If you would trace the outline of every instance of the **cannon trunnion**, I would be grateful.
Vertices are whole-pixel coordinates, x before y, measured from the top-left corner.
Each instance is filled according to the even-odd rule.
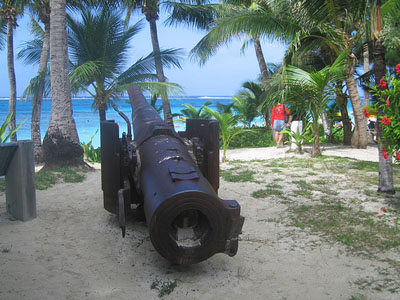
[[[104,208],[111,213],[117,214],[123,235],[125,235],[125,217],[135,205],[137,212],[143,212],[149,231],[151,242],[158,253],[171,262],[179,264],[193,264],[204,260],[217,253],[225,253],[234,257],[238,248],[238,239],[244,220],[240,215],[240,207],[236,200],[223,200],[218,197],[219,179],[219,125],[217,120],[187,120],[186,131],[178,134],[165,123],[154,109],[149,105],[138,87],[133,84],[128,91],[132,109],[132,119],[135,140],[131,141],[130,122],[125,116],[128,126],[128,133],[119,138],[118,125],[111,121],[101,121],[102,183]]]

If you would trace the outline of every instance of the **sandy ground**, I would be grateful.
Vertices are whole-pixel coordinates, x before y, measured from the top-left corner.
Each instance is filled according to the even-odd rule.
[[[238,254],[234,257],[218,254],[203,262],[192,266],[174,266],[165,260],[154,250],[149,238],[146,226],[142,223],[128,222],[126,238],[122,238],[116,217],[103,209],[100,170],[88,173],[84,183],[58,184],[47,190],[37,192],[37,218],[27,222],[13,221],[5,210],[5,194],[0,194],[0,300],[47,299],[159,299],[159,291],[150,287],[175,282],[176,286],[170,295],[163,296],[162,299],[400,299],[399,294],[361,290],[353,282],[374,272],[377,262],[346,254],[340,245],[330,245],[320,242],[318,247],[310,247],[318,237],[298,231],[296,240],[289,232],[294,229],[278,223],[268,222],[257,222],[259,218],[272,216],[280,211],[281,207],[276,201],[258,201],[250,196],[246,184],[222,182],[219,194],[222,199],[237,199],[242,206],[242,214],[246,219],[240,241]],[[287,152],[287,148],[261,148],[257,149],[240,149],[228,151],[228,160],[274,159],[294,155]],[[370,146],[366,151],[337,146],[331,146],[324,149],[324,154],[344,156],[373,161],[377,161],[377,148]],[[364,294],[368,298],[354,298]]]

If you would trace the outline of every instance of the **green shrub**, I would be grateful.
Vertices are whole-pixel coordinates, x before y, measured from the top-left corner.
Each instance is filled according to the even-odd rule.
[[[272,131],[265,128],[257,128],[253,129],[245,129],[238,135],[233,138],[230,144],[230,148],[244,148],[267,147],[275,145],[272,134]]]

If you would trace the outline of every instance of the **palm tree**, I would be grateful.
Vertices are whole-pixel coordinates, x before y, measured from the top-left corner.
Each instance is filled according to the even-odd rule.
[[[271,40],[276,41],[282,41],[287,39],[302,28],[291,21],[291,16],[287,14],[288,10],[283,10],[279,12],[275,12],[269,2],[242,1],[226,0],[217,12],[217,18],[214,20],[212,29],[199,42],[191,51],[191,56],[198,59],[202,65],[221,47],[227,44],[233,37],[247,36],[253,43],[261,74],[262,82],[266,92],[270,87],[270,72],[267,67],[261,45],[260,39],[266,37]],[[269,119],[269,112],[271,108],[266,105],[264,112],[265,118]]]
[[[242,92],[235,96],[233,98],[234,104],[233,108],[239,121],[243,123],[244,127],[249,128],[250,128],[253,121],[259,114],[257,110],[257,105],[252,96],[252,95],[246,92]]]
[[[44,30],[35,19],[31,18],[31,31],[35,38],[31,41],[26,42],[23,44],[23,48],[18,54],[17,59],[24,59],[25,64],[39,64],[37,75],[31,79],[29,86],[24,90],[23,97],[32,97],[31,137],[34,145],[34,157],[36,162],[39,163],[42,161],[42,150],[40,124],[41,116],[41,107],[43,96],[48,94],[49,87],[45,88],[47,83],[49,86],[49,71],[48,67],[50,44],[50,10],[49,3],[41,2],[44,4],[35,3],[38,7],[40,19],[44,25]]]
[[[124,92],[131,83],[142,84],[146,81],[158,79],[152,72],[155,68],[154,58],[160,59],[163,65],[180,67],[176,50],[166,50],[140,59],[123,72],[126,61],[126,54],[129,48],[129,42],[142,27],[141,22],[127,28],[117,11],[110,11],[106,6],[101,10],[95,10],[81,9],[80,14],[81,21],[74,20],[71,16],[67,16],[67,21],[69,28],[69,41],[71,60],[73,68],[70,77],[74,91],[83,90],[94,97],[94,105],[98,109],[101,122],[106,119],[107,104],[110,100],[115,99]],[[172,87],[174,85],[165,83],[152,86]],[[146,82],[146,86],[152,85]]]
[[[220,139],[222,140],[223,152],[222,162],[226,162],[226,153],[230,143],[234,137],[242,132],[244,128],[237,126],[238,118],[228,113],[222,113],[222,114],[212,110],[208,107],[204,107],[204,110],[210,114],[213,118],[219,121],[220,131]]]
[[[51,80],[52,102],[50,122],[43,141],[43,158],[45,163],[45,167],[51,167],[56,165],[83,164],[83,150],[80,144],[75,122],[72,115],[72,106],[70,90],[70,84],[68,78],[68,72],[69,68],[67,46],[66,17],[66,0],[50,0],[50,70]]]
[[[15,131],[16,125],[16,80],[14,64],[14,50],[13,33],[14,29],[18,26],[17,22],[17,18],[23,13],[24,6],[26,3],[26,1],[20,0],[0,0],[0,18],[6,23],[7,29],[7,62],[9,81],[9,113],[12,117],[8,125],[10,132],[14,132],[11,137],[11,141],[15,142],[17,140],[17,136]]]
[[[328,102],[332,100],[335,93],[334,86],[335,81],[339,79],[343,76],[345,66],[343,62],[344,58],[348,54],[344,53],[331,65],[326,67],[321,70],[308,72],[293,66],[288,66],[286,69],[286,83],[289,87],[301,89],[299,94],[305,103],[311,115],[313,125],[312,128],[314,139],[312,154],[313,157],[320,156],[321,152],[319,144],[318,123],[318,119],[325,110]]]
[[[3,19],[1,17],[0,19],[0,49],[1,51],[4,47],[4,46],[6,43],[7,30],[7,26]]]
[[[182,104],[187,108],[180,110],[181,114],[191,119],[208,119],[211,117],[209,113],[203,110],[211,104],[211,101],[207,101],[198,109],[196,109],[193,105],[189,104]]]

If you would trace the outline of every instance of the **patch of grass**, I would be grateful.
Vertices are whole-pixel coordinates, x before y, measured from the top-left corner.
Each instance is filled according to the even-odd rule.
[[[308,205],[295,206],[289,208],[291,221],[293,225],[303,229],[306,228],[313,232],[318,232],[331,241],[342,243],[355,253],[365,253],[374,254],[377,250],[384,251],[395,248],[400,246],[400,228],[392,226],[388,226],[382,222],[375,222],[373,218],[374,214],[361,211],[356,211],[339,203],[334,204]]]
[[[232,169],[226,170],[221,170],[220,174],[223,178],[225,181],[232,182],[249,182],[254,181],[254,174],[256,174],[256,172],[248,169],[239,171],[236,167]]]
[[[292,181],[292,183],[297,185],[300,188],[304,190],[310,190],[311,188],[311,186],[304,180],[295,180],[297,181]]]
[[[64,167],[59,167],[52,170],[41,170],[35,173],[35,181],[36,189],[40,190],[44,190],[49,188],[53,186],[58,181],[62,181],[70,183],[83,182],[85,175],[70,168]]]
[[[311,182],[312,184],[321,185],[327,185],[328,183],[327,181],[322,179],[317,179],[319,180],[315,180]]]
[[[252,193],[251,196],[255,198],[264,198],[275,195],[279,195],[277,196],[283,195],[283,193],[281,190],[275,189],[260,189],[262,190],[258,190]]]
[[[77,182],[81,182],[84,180],[85,176],[85,175],[79,173],[72,169],[64,167],[59,167],[57,168],[53,171],[61,174],[59,175],[63,178],[64,182],[73,183]]]
[[[177,280],[171,281],[164,281],[157,279],[151,284],[151,289],[159,290],[158,291],[158,297],[161,298],[172,293],[175,288],[176,288],[177,284]]]
[[[56,177],[52,171],[41,170],[35,173],[35,181],[36,189],[40,190],[44,190],[49,188],[53,186],[56,182]]]
[[[282,188],[282,186],[276,183],[270,183],[272,184],[267,184],[266,187],[270,189],[278,189]]]
[[[283,171],[279,169],[275,168],[271,170],[271,173],[283,173]]]
[[[5,179],[0,179],[0,192],[5,192]]]
[[[311,191],[302,189],[298,189],[300,190],[293,190],[292,193],[294,196],[302,197],[311,198],[313,194]]]

